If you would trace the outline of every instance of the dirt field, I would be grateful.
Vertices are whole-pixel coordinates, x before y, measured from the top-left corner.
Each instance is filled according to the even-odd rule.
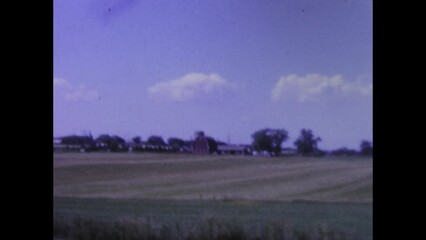
[[[170,199],[263,200],[294,201],[301,200],[331,202],[372,202],[372,160],[361,158],[302,158],[298,157],[264,158],[248,156],[204,156],[165,154],[88,153],[63,153],[54,155],[54,195],[60,197],[76,197],[93,198],[98,197],[135,199]]]

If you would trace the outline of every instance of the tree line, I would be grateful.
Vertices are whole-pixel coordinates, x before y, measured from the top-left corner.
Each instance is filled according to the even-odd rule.
[[[322,156],[326,155],[345,156],[354,156],[358,155],[371,156],[373,152],[373,146],[371,142],[363,139],[360,144],[359,150],[349,149],[345,147],[330,151],[321,150],[318,146],[318,144],[322,139],[314,135],[312,130],[308,129],[302,129],[299,136],[294,143],[295,149],[289,148],[283,149],[282,145],[288,138],[288,132],[284,129],[274,129],[266,128],[257,131],[251,135],[253,140],[252,146],[254,150],[259,151],[266,152],[276,156],[283,154],[283,150],[289,150],[290,154],[296,154],[304,156]]]
[[[314,156],[334,155],[335,156],[359,156],[357,155],[371,156],[373,152],[373,147],[371,141],[362,140],[358,150],[345,148],[345,147],[330,151],[321,150],[317,145],[322,139],[314,135],[313,131],[309,129],[302,129],[297,139],[293,142],[294,148],[288,147],[283,149],[282,144],[288,140],[289,136],[288,132],[284,129],[277,129],[265,128],[257,131],[252,134],[252,143],[250,146],[253,154],[268,154],[268,156],[291,155]],[[171,152],[169,153],[185,152],[190,153],[192,149],[193,140],[185,140],[175,137],[168,138],[166,143],[162,136],[155,135],[149,136],[145,142],[140,136],[136,136],[129,142],[117,135],[102,134],[95,138],[90,134],[87,136],[80,136],[74,135],[61,137],[59,145],[66,148],[69,146],[78,146],[81,151],[96,151],[119,152],[125,152],[129,151],[136,152]],[[217,153],[219,145],[228,145],[224,142],[216,140],[212,137],[206,135],[210,153]]]

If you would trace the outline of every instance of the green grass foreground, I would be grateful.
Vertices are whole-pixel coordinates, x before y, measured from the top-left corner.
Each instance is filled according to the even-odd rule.
[[[54,235],[59,239],[187,239],[263,239],[372,239],[372,208],[370,203],[340,203],[253,201],[221,200],[153,200],[127,199],[113,199],[97,198],[91,199],[54,197]]]
[[[171,154],[87,153],[62,153],[54,155],[54,239],[111,239],[194,240],[199,239],[222,240],[228,239],[255,240],[271,240],[275,239],[298,240],[341,239],[372,240],[372,160],[368,158],[313,158],[291,157],[263,158],[247,156]]]

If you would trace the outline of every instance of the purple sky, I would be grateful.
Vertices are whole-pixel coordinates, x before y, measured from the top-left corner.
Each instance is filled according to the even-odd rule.
[[[230,0],[199,1],[193,0],[168,1],[164,0],[54,0],[54,137],[72,134],[80,135],[90,131],[95,136],[105,133],[116,134],[128,139],[138,135],[144,140],[155,134],[164,138],[175,137],[188,139],[199,129],[218,140],[234,143],[251,143],[251,133],[265,127],[286,129],[291,137],[282,146],[292,147],[302,128],[308,128],[323,139],[318,147],[328,150],[345,147],[358,149],[361,140],[372,140],[372,0],[260,0],[256,1]]]

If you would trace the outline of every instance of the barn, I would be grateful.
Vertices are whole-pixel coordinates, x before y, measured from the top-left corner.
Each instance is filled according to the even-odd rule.
[[[203,131],[198,131],[196,132],[195,133],[195,138],[193,142],[192,151],[195,154],[209,154],[209,146],[207,138],[205,136]]]

